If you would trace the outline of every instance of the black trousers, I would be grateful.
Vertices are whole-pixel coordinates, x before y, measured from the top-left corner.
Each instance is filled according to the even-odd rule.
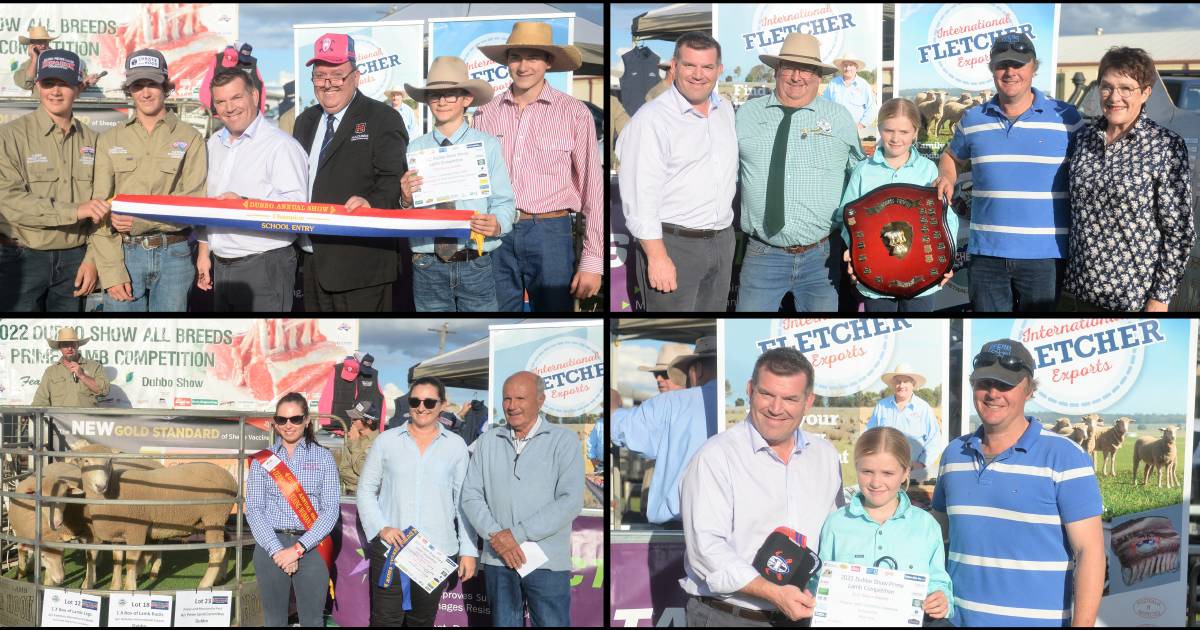
[[[383,284],[340,292],[329,292],[321,288],[318,274],[313,255],[305,254],[303,268],[304,312],[319,312],[392,312],[392,303],[393,283]]]
[[[431,593],[426,593],[422,587],[414,583],[410,586],[410,600],[413,610],[403,611],[403,595],[399,570],[394,571],[391,586],[385,589],[377,586],[380,575],[384,572],[386,558],[384,544],[376,537],[370,541],[368,548],[369,574],[371,597],[370,627],[433,627],[442,594],[452,580],[457,580],[457,573],[452,573]]]

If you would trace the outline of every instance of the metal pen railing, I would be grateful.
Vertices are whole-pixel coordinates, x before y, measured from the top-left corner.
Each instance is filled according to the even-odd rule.
[[[248,416],[259,417],[264,412],[241,412],[156,410],[5,407],[0,406],[0,413],[32,416],[32,442],[16,442],[17,446],[10,446],[4,442],[3,423],[0,423],[0,454],[32,457],[36,493],[21,494],[0,489],[0,497],[30,499],[34,506],[34,539],[24,539],[0,531],[0,543],[28,545],[32,547],[34,602],[32,623],[40,623],[42,598],[37,595],[48,588],[58,588],[42,584],[41,548],[68,550],[180,551],[234,547],[234,583],[210,588],[233,591],[238,605],[233,608],[234,624],[243,625],[242,605],[246,588],[257,584],[243,579],[243,546],[256,544],[253,537],[246,538],[244,527],[246,439],[246,421]],[[238,459],[236,504],[235,539],[219,543],[180,543],[145,545],[43,541],[41,510],[44,503],[94,504],[102,501],[107,505],[200,505],[228,503],[230,499],[136,500],[95,499],[48,496],[41,496],[45,457],[81,457],[79,452],[50,450],[43,447],[48,415],[67,414],[160,416],[164,415],[211,418],[238,418],[239,428],[237,453],[85,453],[88,458],[153,459]],[[131,592],[122,590],[92,588],[71,590],[98,595]],[[0,480],[0,488],[16,479],[27,477],[29,473],[19,473]],[[198,589],[163,589],[150,592],[186,592]],[[0,576],[0,583],[11,580]],[[137,567],[133,566],[127,569],[136,571]]]

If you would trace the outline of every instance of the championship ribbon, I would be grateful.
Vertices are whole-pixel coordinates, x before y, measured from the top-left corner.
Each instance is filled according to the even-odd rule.
[[[395,560],[402,548],[416,533],[415,528],[410,526],[403,531],[401,544],[397,545],[389,545],[381,539],[381,543],[389,548],[385,556],[385,565],[376,584],[381,588],[389,588],[392,584],[394,573],[399,573],[403,598],[402,610],[407,611],[412,610],[411,599],[411,580],[408,575],[395,566]]]
[[[250,456],[253,460],[258,462],[276,484],[305,529],[311,529],[317,518],[317,513],[305,491],[289,467],[269,449],[264,449]],[[333,540],[328,534],[317,546],[317,550],[327,566],[332,576],[333,572],[334,557]],[[330,598],[335,598],[333,582],[331,577],[329,583]]]
[[[363,208],[351,211],[339,204],[271,201],[252,199],[225,200],[199,197],[118,194],[111,200],[112,211],[154,220],[201,225],[210,225],[279,233],[377,237],[447,237],[475,240],[477,247],[482,247],[482,234],[474,239],[470,227],[471,210],[414,209],[402,210]]]

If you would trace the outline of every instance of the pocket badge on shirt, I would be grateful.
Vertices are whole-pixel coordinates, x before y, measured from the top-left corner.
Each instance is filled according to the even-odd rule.
[[[80,164],[89,166],[94,165],[95,153],[95,148],[90,146],[85,146],[80,148]]]

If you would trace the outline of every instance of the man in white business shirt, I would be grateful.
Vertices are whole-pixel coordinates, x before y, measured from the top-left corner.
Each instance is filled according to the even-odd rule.
[[[270,123],[265,123],[258,109],[259,96],[245,72],[235,69],[218,71],[212,82],[213,107],[226,127],[207,140],[209,163],[207,190],[210,197],[221,199],[249,198],[262,200],[308,202],[307,156],[299,143]],[[218,312],[291,312],[297,262],[293,234],[262,232],[236,228],[207,227],[198,231],[197,286],[203,290],[214,290],[214,310]]]
[[[639,109],[618,137],[617,150],[621,167],[619,178],[623,211],[629,231],[638,241],[635,270],[647,311],[726,312],[735,247],[732,206],[739,164],[733,105],[715,93],[714,88],[722,70],[720,44],[706,33],[690,32],[678,38],[673,59],[675,69],[672,87]]]
[[[686,607],[687,626],[698,627],[795,625],[788,623],[813,617],[814,595],[793,585],[776,585],[761,577],[751,564],[760,545],[776,527],[788,527],[805,536],[815,552],[825,517],[844,504],[839,453],[829,441],[800,430],[804,415],[813,402],[813,366],[796,348],[775,348],[759,356],[746,389],[750,400],[747,419],[710,438],[693,456],[682,479],[680,494],[686,545],[684,589],[691,597]]]

